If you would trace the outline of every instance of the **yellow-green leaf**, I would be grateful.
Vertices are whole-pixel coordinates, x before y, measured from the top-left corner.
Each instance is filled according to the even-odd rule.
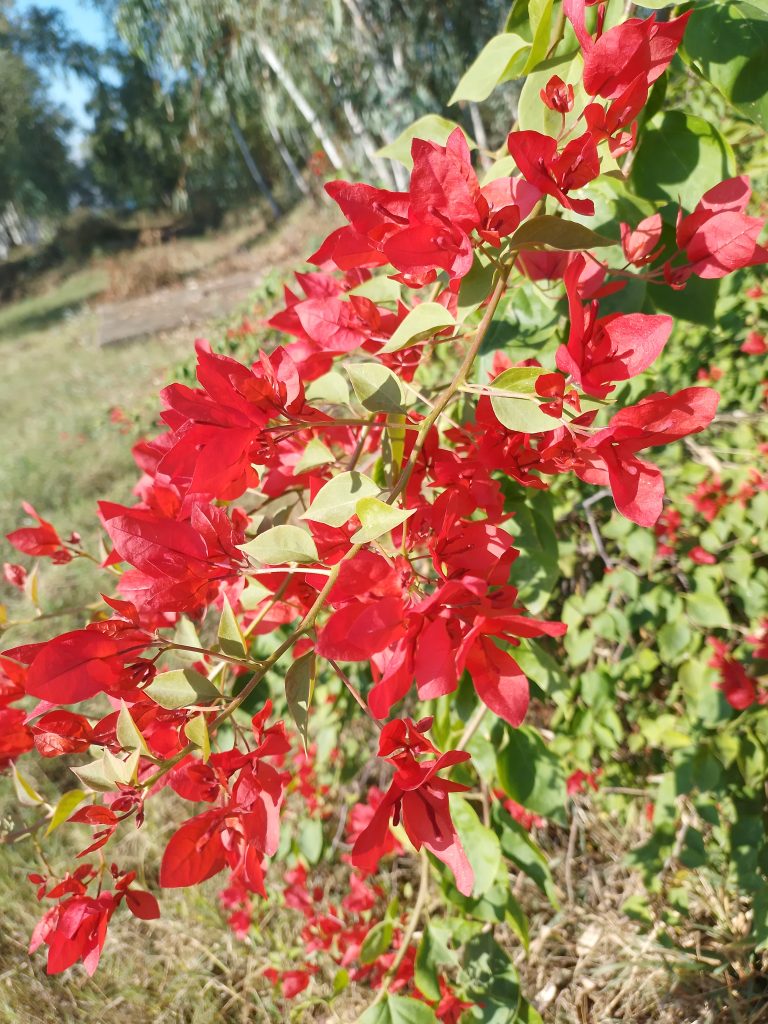
[[[57,803],[45,834],[47,836],[69,818],[79,804],[86,799],[87,794],[81,790],[73,789],[63,794]]]
[[[207,762],[211,753],[210,738],[205,715],[200,713],[189,720],[185,726],[185,733],[189,741],[200,748],[203,762]]]
[[[357,502],[362,498],[377,496],[380,490],[371,478],[356,471],[340,473],[320,489],[307,510],[300,518],[323,523],[330,526],[339,527],[345,524],[356,511]]]
[[[222,612],[220,618],[217,633],[219,650],[224,654],[230,657],[241,658],[247,654],[247,646],[239,625],[226,595],[224,595]]]
[[[380,351],[385,352],[391,352],[399,350],[431,336],[440,331],[455,325],[455,320],[451,313],[441,304],[433,302],[424,302],[413,308],[398,326],[386,344]]]
[[[521,74],[525,63],[522,58],[530,49],[531,45],[514,33],[503,33],[494,37],[485,45],[476,59],[464,74],[449,101],[449,105],[461,100],[479,102],[485,100],[498,85]]]
[[[362,525],[350,539],[354,544],[362,544],[367,543],[389,532],[402,523],[414,513],[415,509],[410,510],[396,508],[376,498],[370,497],[359,500],[356,506],[356,513]]]
[[[161,707],[172,710],[192,705],[208,703],[217,697],[221,696],[220,692],[210,680],[194,669],[177,669],[158,674],[144,691]]]
[[[306,752],[308,745],[308,718],[314,690],[316,662],[314,652],[310,651],[295,660],[287,670],[285,678],[285,693],[289,711],[297,727]]]
[[[249,555],[265,565],[279,565],[293,563],[311,563],[320,561],[315,543],[310,533],[306,530],[296,526],[287,524],[273,527],[256,537],[241,548]]]

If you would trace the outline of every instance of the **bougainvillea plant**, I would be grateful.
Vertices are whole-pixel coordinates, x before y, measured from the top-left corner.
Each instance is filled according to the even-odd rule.
[[[674,393],[623,386],[651,369],[673,332],[671,315],[631,307],[634,281],[674,292],[768,260],[759,238],[763,221],[746,213],[751,189],[745,176],[713,182],[686,207],[663,203],[610,236],[593,228],[606,188],[624,188],[642,135],[646,106],[683,40],[690,16],[616,19],[601,1],[564,0],[562,19],[541,16],[527,40],[508,31],[472,65],[455,98],[482,100],[498,82],[534,71],[540,76],[498,158],[479,180],[466,134],[444,123],[410,143],[410,189],[401,193],[341,180],[326,187],[347,222],[326,238],[270,323],[288,339],[246,365],[197,342],[197,387],[173,383],[162,392],[162,431],[133,449],[141,474],[131,507],[103,501],[98,510],[106,536],[103,605],[83,628],[2,653],[0,755],[31,802],[36,797],[17,759],[80,756],[72,769],[79,785],[63,795],[47,824],[76,822],[93,828],[92,840],[63,874],[30,875],[46,908],[30,947],[45,947],[52,974],[79,962],[94,972],[114,913],[156,918],[163,906],[109,850],[116,836],[153,825],[153,799],[168,787],[187,805],[158,865],[157,888],[192,886],[227,872],[222,898],[234,929],[247,931],[253,899],[268,899],[264,871],[281,850],[281,811],[298,785],[311,814],[324,815],[311,775],[315,679],[337,679],[332,700],[371,722],[377,739],[357,802],[339,828],[350,882],[343,905],[323,912],[301,864],[285,865],[287,904],[306,916],[306,950],[333,950],[340,966],[362,959],[353,978],[379,988],[366,1020],[453,1021],[476,1006],[509,1005],[507,958],[484,925],[449,938],[439,979],[413,944],[430,883],[461,908],[487,903],[484,922],[505,921],[501,857],[491,818],[515,835],[533,820],[515,800],[515,757],[506,760],[509,785],[494,789],[468,749],[481,722],[496,721],[493,742],[525,759],[548,756],[543,742],[521,728],[529,709],[529,682],[514,653],[522,641],[563,637],[566,624],[546,618],[546,601],[527,608],[516,560],[527,561],[519,510],[558,476],[609,489],[619,513],[642,528],[658,524],[664,508],[663,474],[643,453],[704,430],[717,414],[718,392],[694,383]],[[514,317],[519,286],[529,281],[565,299],[569,324],[552,357],[531,352],[514,362],[492,339]],[[27,507],[35,521],[7,538],[20,552],[60,564],[94,556]],[[420,859],[418,891],[410,907],[381,909],[382,891],[368,879],[388,857]],[[727,693],[752,703],[754,687],[721,644],[712,653]],[[268,975],[288,998],[306,989],[315,968],[304,963]],[[473,947],[461,986],[452,988],[453,944]],[[569,793],[598,782],[582,770],[569,781]],[[9,565],[8,582],[24,587],[25,569]],[[275,720],[274,701],[284,703],[294,725]],[[489,875],[486,839],[498,855]],[[483,953],[491,981],[476,973]],[[541,73],[545,59],[560,73]]]

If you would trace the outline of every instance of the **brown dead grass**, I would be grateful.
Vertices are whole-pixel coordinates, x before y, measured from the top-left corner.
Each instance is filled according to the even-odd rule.
[[[626,901],[646,895],[640,876],[625,865],[626,854],[649,838],[649,828],[639,814],[636,820],[624,821],[595,812],[586,802],[576,810],[570,835],[544,836],[563,903],[555,911],[535,886],[522,877],[515,888],[530,918],[531,945],[527,954],[519,949],[515,955],[523,992],[531,999],[547,1024],[762,1024],[768,1020],[768,958],[754,958],[744,939],[748,929],[748,908],[733,901],[725,891],[717,892],[700,873],[669,864],[661,878],[662,892],[685,881],[691,892],[689,911],[666,925],[650,900],[650,921],[637,920],[623,909]]]

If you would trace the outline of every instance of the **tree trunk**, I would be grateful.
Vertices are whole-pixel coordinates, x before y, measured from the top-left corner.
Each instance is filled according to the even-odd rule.
[[[298,88],[293,79],[278,56],[266,40],[260,38],[257,42],[259,52],[263,59],[272,70],[296,107],[312,129],[320,142],[332,166],[337,170],[341,169],[343,161],[333,141],[327,133],[323,125],[315,112]]]
[[[234,138],[240,150],[246,165],[256,185],[267,201],[275,218],[279,219],[282,214],[282,210],[275,199],[269,186],[260,171],[243,136],[234,114],[230,114],[230,127]]]
[[[298,190],[306,197],[310,194],[309,186],[303,177],[290,152],[279,132],[279,131],[270,118],[266,118],[267,127],[278,151],[290,174]]]

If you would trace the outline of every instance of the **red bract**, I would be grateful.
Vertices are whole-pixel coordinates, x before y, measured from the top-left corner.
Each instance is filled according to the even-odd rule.
[[[613,98],[622,92],[626,87],[639,78],[648,87],[661,76],[673,58],[680,44],[691,12],[665,22],[657,22],[655,14],[644,20],[630,19],[610,29],[593,40],[586,29],[584,14],[585,0],[565,0],[564,11],[571,21],[584,53],[583,81],[586,91],[591,95]]]
[[[431,719],[416,724],[410,719],[390,721],[382,730],[379,746],[379,756],[384,758],[396,768],[392,782],[368,824],[358,836],[351,854],[352,863],[367,873],[373,872],[388,846],[389,821],[401,822],[406,833],[417,850],[424,846],[452,870],[459,891],[467,897],[471,894],[474,883],[474,874],[451,820],[448,799],[449,793],[465,791],[468,787],[439,778],[437,772],[468,760],[471,755],[462,751],[449,751],[441,755],[423,734],[431,723]],[[425,753],[439,756],[420,762],[418,756]]]
[[[636,457],[637,452],[647,448],[668,443],[704,429],[714,417],[719,399],[718,393],[708,388],[688,388],[671,396],[660,392],[616,413],[608,427],[598,431],[579,448],[580,461],[574,465],[575,472],[585,481],[610,486],[618,511],[641,526],[652,526],[661,514],[664,491],[663,477],[657,467]]]
[[[572,199],[566,193],[582,187],[600,174],[600,163],[594,138],[589,131],[568,142],[562,151],[558,151],[558,143],[554,138],[529,130],[512,132],[507,141],[509,151],[525,180],[545,194],[554,196],[563,207],[583,215],[594,214],[594,203],[589,199]]]
[[[678,271],[684,277],[693,273],[704,279],[721,278],[738,269],[768,262],[768,250],[756,242],[765,224],[764,219],[747,216],[745,211],[751,195],[749,180],[745,175],[722,182],[706,192],[690,215],[678,218],[677,233],[677,244],[686,255],[689,264]]]
[[[30,503],[23,501],[22,506],[27,514],[38,521],[39,526],[20,528],[7,535],[7,540],[16,548],[26,554],[39,557],[51,557],[54,562],[61,564],[70,561],[72,557],[71,553],[64,547],[62,541],[53,525],[41,517]]]
[[[391,262],[407,284],[418,285],[434,281],[437,271],[444,269],[452,279],[464,278],[473,264],[473,231],[495,246],[529,214],[539,195],[537,190],[513,179],[499,179],[481,189],[471,162],[470,151],[462,131],[456,128],[444,146],[415,138],[412,145],[413,168],[408,193],[394,193],[342,182],[330,183],[327,188],[352,226],[335,231],[311,259],[319,266],[328,259],[341,269],[374,266]]]
[[[84,752],[93,741],[93,730],[88,720],[82,715],[63,710],[49,712],[37,720],[32,728],[35,746],[42,757],[55,757],[70,753]]]
[[[107,502],[100,502],[99,506],[104,525],[115,546],[108,563],[127,561],[137,570],[123,573],[118,589],[151,619],[157,612],[180,611],[195,612],[214,599],[222,583],[236,579],[247,560],[236,546],[245,541],[244,531],[221,508],[205,503],[193,505],[188,521],[165,517],[150,509],[130,508]]]
[[[34,744],[32,732],[25,723],[26,715],[21,709],[0,706],[0,770],[5,768],[23,754],[32,749]]]
[[[633,229],[623,221],[620,226],[622,246],[627,261],[635,266],[639,267],[651,262],[659,255],[656,248],[660,243],[662,228],[661,214],[655,214],[644,219]]]
[[[79,960],[82,960],[87,973],[92,976],[97,967],[106,937],[107,929],[111,917],[118,905],[118,901],[112,892],[104,892],[97,897],[73,896],[48,911],[34,930],[29,949],[32,954],[43,942],[48,946],[47,973],[54,974],[62,972]]]
[[[574,101],[574,89],[572,85],[565,83],[558,75],[552,75],[544,89],[540,90],[541,101],[550,109],[565,114],[573,109]]]
[[[576,280],[584,265],[583,258],[577,257],[569,267],[564,277],[568,296],[570,315],[570,331],[567,345],[558,347],[556,358],[558,369],[571,376],[584,393],[602,398],[615,389],[615,382],[628,380],[647,369],[660,354],[672,331],[673,322],[670,316],[635,314],[614,314],[598,319],[598,302],[593,302],[585,310],[576,296]]]
[[[264,446],[269,447],[272,442],[262,433],[269,420],[282,414],[290,416],[301,411],[304,405],[303,388],[296,368],[284,349],[279,348],[269,358],[262,354],[251,370],[228,356],[214,355],[201,343],[198,347],[197,375],[201,388],[193,389],[181,384],[173,384],[161,392],[166,408],[162,418],[171,429],[170,437],[164,441],[158,471],[192,493],[223,499],[234,499],[259,481],[253,466]]]
[[[137,632],[114,636],[107,635],[97,627],[63,634],[40,646],[30,663],[26,681],[27,693],[52,703],[71,704],[86,700],[101,692],[115,693],[133,689],[151,667],[139,657],[150,641],[148,637]]]

